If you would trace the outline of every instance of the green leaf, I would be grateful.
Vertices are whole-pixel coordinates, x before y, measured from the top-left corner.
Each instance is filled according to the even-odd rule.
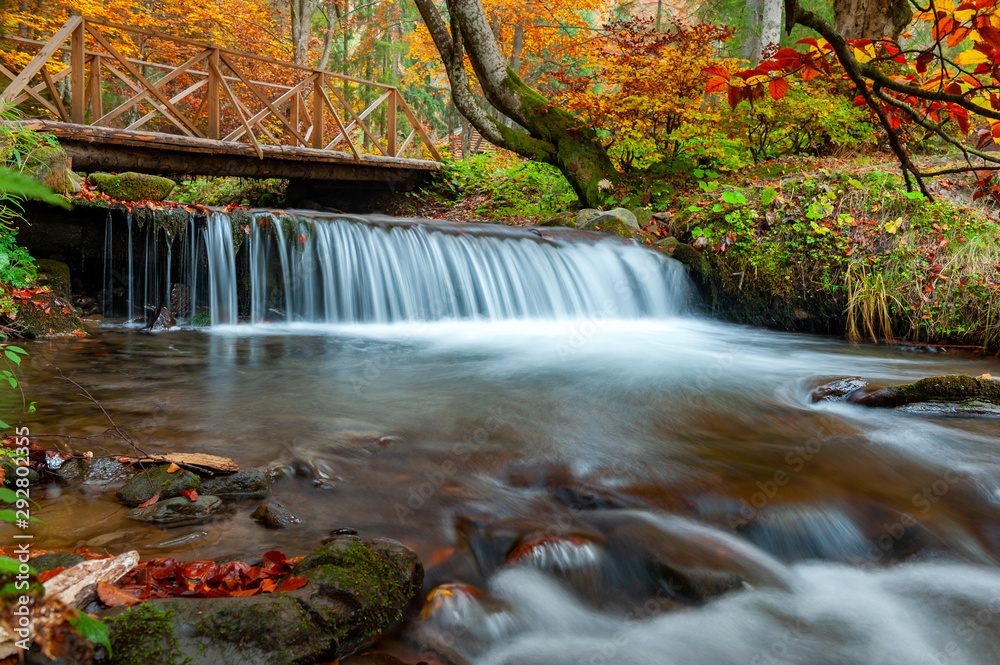
[[[19,366],[21,361],[21,357],[12,351],[6,350],[5,349],[4,354],[8,359],[14,363]]]
[[[7,350],[24,355],[26,355],[29,353],[20,347],[12,345],[8,345],[4,347]]]
[[[18,574],[20,571],[21,562],[7,557],[0,557],[0,574]],[[29,568],[29,574],[35,574],[35,572]]]
[[[29,403],[27,411],[29,413],[35,413],[36,409],[35,404],[38,402],[34,401],[33,401]]]
[[[34,199],[38,199],[50,204],[67,209],[71,209],[71,205],[63,198],[58,196],[38,181],[4,167],[0,167],[0,191],[11,195]]]
[[[17,388],[18,384],[17,380],[16,379],[12,377],[8,377],[8,381],[12,388]]]
[[[762,192],[761,201],[762,205],[767,206],[771,204],[777,197],[778,193],[773,187],[769,187]]]
[[[93,643],[99,645],[104,646],[108,651],[108,655],[111,656],[111,646],[109,636],[109,630],[106,624],[91,617],[84,612],[80,612],[75,619],[70,619],[69,622],[77,632]]]
[[[14,510],[4,509],[0,509],[0,521],[10,522],[12,523],[18,520],[17,514]],[[41,523],[38,519],[29,516],[28,520],[32,522]]]
[[[0,421],[0,429],[9,429],[11,426],[5,422],[1,420]]]
[[[857,189],[862,189],[863,187],[863,183],[855,179],[849,179],[848,184]]]
[[[0,488],[0,501],[7,503],[13,503],[18,499],[16,492],[7,488]]]

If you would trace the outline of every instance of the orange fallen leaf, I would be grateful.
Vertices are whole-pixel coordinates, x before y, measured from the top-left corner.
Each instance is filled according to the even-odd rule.
[[[308,583],[308,579],[301,577],[288,577],[281,585],[278,590],[282,592],[291,591],[300,588]]]
[[[189,501],[194,502],[198,500],[199,496],[197,491],[193,489],[185,490],[181,491],[181,495],[189,499]]]
[[[142,602],[139,599],[125,591],[105,582],[99,582],[97,586],[98,596],[102,602],[110,607],[129,606]]]
[[[991,373],[983,373],[980,378],[986,380],[992,380],[993,378]]]
[[[181,467],[175,463],[171,463],[168,467],[166,471],[168,473],[174,473],[182,469],[181,468]]]
[[[38,575],[38,581],[43,584],[47,581],[51,579],[67,569],[65,566],[56,568],[46,571],[44,571]]]
[[[154,504],[158,502],[160,497],[158,492],[152,497],[138,506],[140,508],[149,506]]]

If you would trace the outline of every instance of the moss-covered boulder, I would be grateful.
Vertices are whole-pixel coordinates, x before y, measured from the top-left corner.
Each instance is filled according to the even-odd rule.
[[[590,219],[583,224],[577,227],[582,230],[595,231],[616,235],[625,238],[633,238],[633,230],[623,220],[616,216],[606,213]]]
[[[33,570],[37,573],[45,572],[59,568],[69,568],[85,561],[85,557],[77,553],[69,552],[47,552],[31,560],[30,564]]]
[[[183,470],[179,470],[172,473],[168,472],[169,465],[161,465],[151,469],[147,472],[139,473],[130,479],[116,494],[117,500],[128,507],[136,507],[157,495],[163,500],[180,496],[182,491],[194,489],[199,489],[200,479],[196,474]]]
[[[25,162],[23,173],[40,182],[54,192],[60,194],[66,193],[68,185],[68,175],[71,165],[71,161],[66,152],[61,146],[42,145],[32,151]]]
[[[575,228],[576,226],[576,216],[572,212],[564,211],[558,213],[547,219],[541,221],[536,225],[543,227],[565,226]]]
[[[163,599],[107,612],[104,620],[109,626],[113,652],[112,665],[181,665],[237,665],[290,665],[334,661],[371,642],[401,617],[404,608],[422,585],[423,569],[414,552],[397,542],[383,539],[363,541],[353,536],[343,536],[329,542],[299,563],[289,575],[306,577],[310,583],[294,591],[245,597],[201,599]]]
[[[852,392],[845,398],[849,403],[870,407],[893,408],[917,404],[940,403],[955,404],[976,411],[982,404],[1000,408],[1000,381],[963,375],[945,375],[925,378],[913,383],[874,389],[864,387]]]
[[[63,337],[82,333],[84,326],[77,312],[68,299],[54,292],[36,294],[29,300],[25,299],[16,301],[16,316],[12,322],[11,327],[30,337]]]
[[[210,494],[218,496],[240,496],[250,498],[266,498],[270,488],[270,482],[264,470],[258,468],[242,469],[233,474],[202,480],[200,488],[201,493]]]
[[[44,286],[50,289],[60,297],[66,299],[70,298],[71,292],[71,276],[69,266],[64,262],[52,259],[36,259],[37,281],[40,286]]]
[[[119,174],[95,173],[90,175],[90,179],[99,191],[114,199],[121,201],[163,201],[173,189],[175,184],[172,180],[158,176],[129,172]]]

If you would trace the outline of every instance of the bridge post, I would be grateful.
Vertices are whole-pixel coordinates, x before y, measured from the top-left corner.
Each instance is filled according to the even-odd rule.
[[[222,82],[218,77],[220,57],[219,56],[219,50],[216,48],[211,51],[209,57],[210,63],[208,80],[207,99],[208,125],[208,138],[214,140],[220,140],[220,91]]]
[[[325,78],[322,72],[316,72],[314,84],[313,109],[313,114],[312,143],[314,148],[321,149],[325,148],[324,139],[324,94],[323,89]]]
[[[86,56],[85,45],[85,21],[81,21],[73,30],[71,38],[71,122],[78,124],[83,124],[85,120],[85,105],[86,99],[85,76],[85,60]]]
[[[101,82],[103,74],[102,59],[100,55],[94,55],[91,59],[89,91],[91,106],[91,123],[96,123],[103,115],[103,106]]]
[[[387,146],[388,156],[393,157],[397,156],[397,100],[396,96],[399,92],[395,89],[392,89],[387,100]]]

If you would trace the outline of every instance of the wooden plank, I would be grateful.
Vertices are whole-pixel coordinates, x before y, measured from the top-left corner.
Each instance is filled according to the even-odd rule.
[[[85,78],[86,74],[85,67],[85,32],[86,22],[81,22],[74,30],[71,37],[71,56],[70,60],[71,72],[71,103],[70,116],[73,123],[84,123],[86,97]]]
[[[147,100],[147,103],[151,106],[166,119],[179,129],[183,133],[188,136],[193,137],[195,136],[177,119],[163,107],[156,104],[155,102]],[[141,92],[141,88],[135,83],[129,79],[115,67],[109,63],[104,63],[104,67],[112,74],[137,93]]]
[[[91,110],[91,123],[103,116],[102,83],[102,73],[101,56],[95,56],[91,58],[90,67],[89,93]]]
[[[57,118],[64,121],[69,121],[61,102],[58,98],[57,94],[52,98],[58,101],[58,108],[56,108],[31,88],[26,88],[22,97],[28,98],[29,97],[34,99],[44,106],[48,110]],[[2,65],[0,65],[0,73],[12,79],[15,78],[15,74]],[[43,68],[43,75],[45,71]]]
[[[216,77],[215,73],[219,71],[219,54],[218,49],[212,49],[210,56],[209,87],[207,94],[208,124],[208,138],[215,139],[219,139],[220,135],[220,82]]]
[[[313,106],[312,117],[313,117],[312,147],[318,149],[323,149],[324,145],[323,141],[324,137],[324,100],[323,87],[324,83],[322,74],[318,73],[313,83]]]
[[[236,66],[227,55],[221,54],[221,59],[229,68],[265,106],[296,138],[304,142],[304,138],[291,125],[277,109],[266,96],[261,93],[258,88],[251,83]]]
[[[139,81],[142,86],[150,90],[155,98],[162,104],[196,136],[203,137],[204,135],[186,116],[177,109],[155,85],[150,82],[130,63],[126,62],[119,52],[111,45],[100,31],[87,24],[87,29],[103,48],[123,66],[129,74]]]
[[[348,131],[336,110],[332,102],[326,94],[325,90],[323,90],[324,100],[330,110],[339,129],[344,137],[346,137],[348,145],[354,155],[356,161],[360,161],[360,154],[350,137]],[[337,140],[333,141],[323,148],[327,150],[331,149],[334,144]]]
[[[416,117],[401,94],[399,97],[400,106],[413,127],[417,132],[428,149],[434,160],[439,162],[443,161],[441,156],[423,126]]]
[[[195,91],[208,84],[206,80],[202,80],[193,84],[176,95],[171,98],[171,102],[176,103],[188,96]],[[156,107],[158,109],[149,113],[125,128],[127,130],[136,130],[158,114],[163,115],[162,107]]]
[[[108,126],[118,117],[149,97],[154,91],[132,84],[119,74],[119,78],[126,82],[137,92],[136,96],[132,97],[125,101],[107,114],[102,116],[91,124]],[[174,69],[156,82],[153,86],[158,89],[189,70],[194,65],[210,57],[210,52],[202,51],[191,58],[180,66]]]
[[[391,91],[387,100],[387,149],[388,155],[393,157],[397,156],[397,126],[396,122],[397,104],[396,100],[398,93],[395,89]]]
[[[84,20],[82,16],[72,16],[63,26],[45,45],[13,81],[8,85],[0,96],[0,101],[9,103],[16,97],[47,62],[52,55],[57,51],[64,41],[68,38],[82,25]]]
[[[223,90],[226,94],[233,108],[240,120],[252,144],[259,159],[263,159],[263,152],[257,140],[242,113],[236,101],[235,96],[227,83],[222,79],[221,74],[218,69],[213,63],[209,62],[210,70],[214,71],[219,80]]]
[[[389,93],[385,93],[377,99],[366,109],[360,114],[356,114],[347,102],[335,89],[331,88],[331,91],[338,100],[348,111],[355,120],[347,128],[348,132],[352,130],[356,126],[360,126],[368,138],[379,150],[384,155],[389,156],[363,120],[369,115],[388,97]],[[339,141],[340,137],[334,139],[333,144]]]
[[[305,79],[294,88],[275,100],[272,104],[276,107],[281,105],[290,98],[293,94],[297,96],[301,89],[310,83],[311,77]],[[272,113],[269,109],[263,109],[248,119],[248,124],[252,126],[257,124],[264,118]],[[233,140],[242,135],[242,130],[237,129],[226,137],[225,140]],[[297,132],[293,136],[293,140],[297,140],[303,144],[307,144],[307,139]],[[283,143],[268,131],[268,135],[278,144]],[[262,129],[268,130],[262,126]]]
[[[208,470],[209,472],[229,474],[239,472],[239,466],[233,459],[214,455],[198,453],[169,453],[161,455],[151,455],[140,458],[121,458],[123,462],[134,464],[153,464],[174,463],[182,467],[198,471]]]

